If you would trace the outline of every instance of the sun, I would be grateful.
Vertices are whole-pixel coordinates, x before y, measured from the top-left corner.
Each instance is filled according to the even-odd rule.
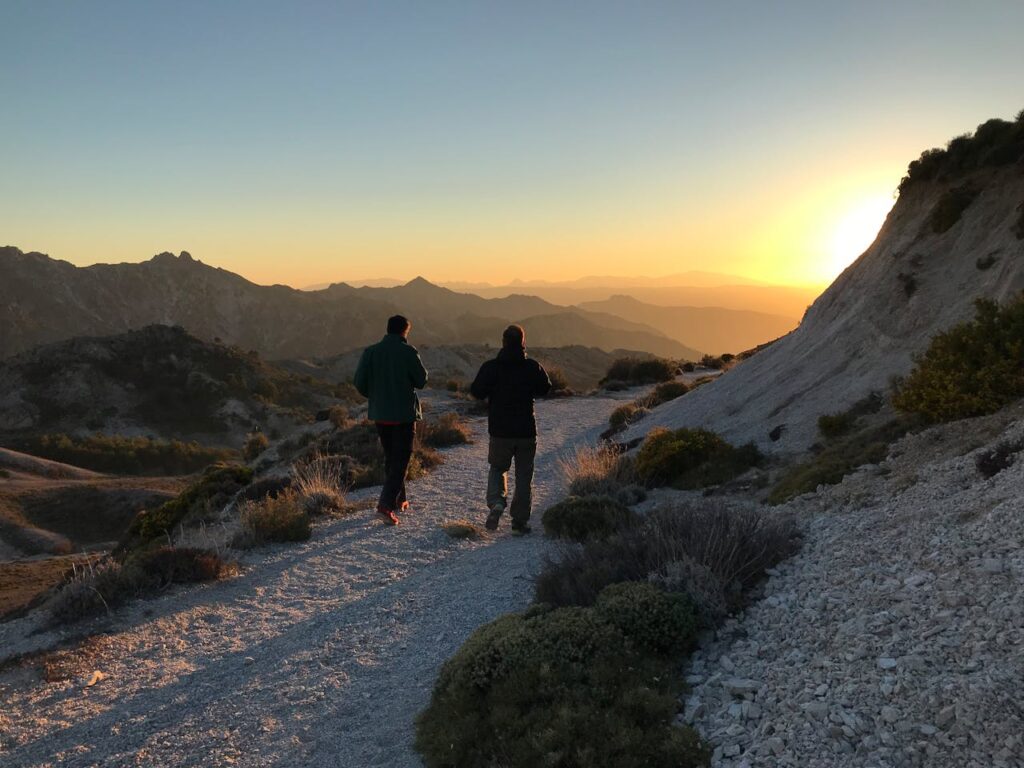
[[[888,194],[863,199],[851,206],[839,219],[832,233],[829,252],[833,275],[838,275],[870,246],[894,203],[892,196]]]

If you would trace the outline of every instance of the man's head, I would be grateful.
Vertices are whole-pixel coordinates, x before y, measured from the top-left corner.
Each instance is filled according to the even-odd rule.
[[[507,327],[504,331],[502,337],[503,347],[514,349],[525,349],[525,331],[521,326],[513,324]]]
[[[389,318],[387,324],[387,333],[400,335],[407,338],[411,325],[410,321],[405,317],[401,315],[396,315]]]

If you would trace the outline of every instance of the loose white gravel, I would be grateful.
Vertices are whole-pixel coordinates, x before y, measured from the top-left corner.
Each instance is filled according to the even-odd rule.
[[[764,598],[720,629],[691,660],[687,675],[692,686],[683,714],[714,746],[713,766],[875,767],[915,766],[973,768],[1024,766],[1024,454],[1009,468],[987,480],[977,471],[971,446],[1024,438],[1019,409],[1007,427],[1005,415],[944,426],[901,441],[882,466],[866,468],[836,486],[786,505],[802,519],[806,537],[802,551],[775,571],[764,587]]]
[[[606,396],[545,401],[538,404],[541,435],[535,482],[534,535],[521,538],[510,536],[507,517],[497,533],[477,542],[453,541],[438,527],[446,521],[469,519],[483,524],[487,441],[485,421],[473,420],[475,443],[445,451],[445,464],[409,489],[413,509],[396,529],[382,526],[370,511],[315,527],[310,542],[259,550],[244,557],[242,576],[202,587],[176,590],[158,599],[137,603],[118,613],[109,631],[88,644],[91,659],[86,675],[49,685],[19,668],[0,675],[0,766],[186,766],[209,765],[274,766],[420,766],[412,747],[415,717],[426,705],[439,668],[477,627],[508,611],[524,608],[532,598],[533,580],[547,546],[539,529],[539,513],[565,491],[557,459],[581,442],[595,442],[613,408],[637,392]],[[0,625],[0,658],[24,646],[26,621]],[[85,685],[92,669],[106,676],[91,688]]]

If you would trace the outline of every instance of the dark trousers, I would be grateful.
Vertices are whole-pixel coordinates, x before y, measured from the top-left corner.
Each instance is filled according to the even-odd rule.
[[[415,421],[394,425],[378,424],[376,425],[384,456],[385,477],[379,502],[379,509],[397,512],[406,498],[405,477],[412,454],[415,434]]]
[[[532,500],[532,483],[537,445],[536,438],[505,438],[490,436],[489,440],[488,461],[490,466],[487,489],[487,505],[492,510],[498,505],[503,511],[507,504],[507,474],[515,460],[515,491],[510,510],[513,523],[524,524],[530,519]]]

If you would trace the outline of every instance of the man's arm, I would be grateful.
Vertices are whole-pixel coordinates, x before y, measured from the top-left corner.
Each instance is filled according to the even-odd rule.
[[[552,386],[550,379],[546,371],[540,363],[536,363],[535,373],[534,392],[534,397],[542,397],[548,394]]]
[[[481,367],[470,388],[470,391],[474,398],[481,400],[488,398],[493,390],[494,384],[491,361],[487,361]]]
[[[370,349],[366,348],[362,353],[354,376],[353,383],[359,393],[364,397],[369,397],[369,389]]]
[[[416,349],[411,347],[412,354],[410,376],[414,389],[423,389],[428,379],[428,374]]]

